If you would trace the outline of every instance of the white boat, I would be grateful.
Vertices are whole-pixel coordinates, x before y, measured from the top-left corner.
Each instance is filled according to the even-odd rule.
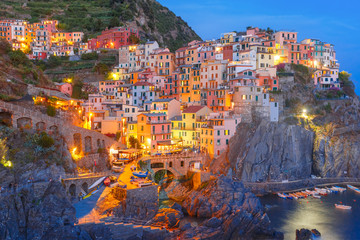
[[[106,177],[102,177],[100,178],[89,187],[88,189],[91,190],[94,188],[98,187],[98,185],[100,185],[104,181]]]
[[[313,194],[312,196],[315,198],[320,199],[322,197],[318,194]]]
[[[342,187],[336,186],[332,187],[336,189],[341,192],[342,192],[346,190],[347,189]]]
[[[335,207],[341,209],[347,210],[351,210],[352,207],[350,206],[345,205],[335,204]]]

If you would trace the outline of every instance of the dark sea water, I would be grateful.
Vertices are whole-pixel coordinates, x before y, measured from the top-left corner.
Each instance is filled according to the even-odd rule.
[[[359,194],[349,189],[342,193],[330,193],[320,199],[316,199],[311,197],[297,200],[287,200],[279,198],[277,195],[268,195],[260,198],[262,203],[267,209],[267,213],[271,221],[271,226],[284,233],[285,239],[295,239],[295,231],[302,228],[315,229],[319,230],[322,236],[321,239],[328,240],[360,240],[360,194]],[[340,204],[341,201],[343,204],[352,206],[352,210],[346,210],[336,209],[334,205],[336,203]]]

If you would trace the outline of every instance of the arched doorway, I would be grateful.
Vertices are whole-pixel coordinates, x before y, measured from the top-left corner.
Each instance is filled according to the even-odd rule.
[[[55,134],[59,133],[58,132],[58,127],[55,125],[54,125],[49,128],[51,132],[53,132]]]
[[[88,137],[85,137],[85,152],[88,153],[92,151],[92,140],[90,136],[86,136]]]
[[[47,130],[46,129],[46,126],[44,122],[40,122],[36,123],[36,130],[43,131]]]
[[[17,120],[17,126],[18,128],[22,128],[31,129],[32,127],[32,120],[31,118],[23,117],[18,119]]]
[[[69,188],[69,192],[70,196],[75,197],[76,197],[76,185],[75,184],[71,184]]]
[[[0,124],[3,124],[10,127],[12,126],[12,114],[9,112],[4,112],[6,111],[2,112],[0,109],[1,113],[0,111]]]
[[[78,154],[82,151],[82,144],[81,135],[80,133],[76,133],[73,135],[74,141],[74,145],[76,149],[75,153]]]

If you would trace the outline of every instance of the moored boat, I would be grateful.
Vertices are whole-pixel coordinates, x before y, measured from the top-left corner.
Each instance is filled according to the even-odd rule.
[[[280,193],[277,193],[277,195],[281,198],[286,199],[287,198],[284,194]]]
[[[137,172],[133,172],[132,174],[137,177],[142,178],[148,177],[147,176],[148,174],[148,170],[147,172],[135,171]]]
[[[313,194],[312,196],[315,198],[320,199],[322,197],[318,194]]]
[[[358,193],[360,193],[360,189],[351,185],[347,185],[347,187],[353,190]]]
[[[351,210],[352,207],[350,206],[345,205],[335,204],[335,207],[341,209],[347,210]]]

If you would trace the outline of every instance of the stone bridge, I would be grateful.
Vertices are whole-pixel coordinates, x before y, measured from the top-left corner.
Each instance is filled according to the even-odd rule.
[[[158,172],[162,170],[166,170],[172,173],[177,178],[178,178],[187,174],[189,170],[193,170],[192,165],[199,162],[202,167],[206,160],[206,156],[199,153],[191,153],[189,154],[177,154],[165,156],[160,156],[144,158],[141,160],[148,164],[148,169],[151,168],[153,176]]]
[[[21,106],[2,101],[0,101],[0,112],[1,118],[7,117],[10,119],[11,123],[14,128],[18,128],[37,129],[35,130],[57,133],[63,136],[69,148],[77,147],[77,153],[81,152],[87,153],[96,152],[100,148],[110,149],[112,147],[117,148],[120,144],[112,139],[96,131],[90,130],[72,125],[72,124],[59,118],[51,117],[40,112],[35,112],[31,109],[27,109]]]
[[[67,195],[71,198],[77,198],[80,194],[89,192],[89,187],[98,180],[103,177],[109,175],[107,174],[93,174],[95,175],[90,175],[81,177],[77,177],[63,178],[61,181],[66,191]]]

